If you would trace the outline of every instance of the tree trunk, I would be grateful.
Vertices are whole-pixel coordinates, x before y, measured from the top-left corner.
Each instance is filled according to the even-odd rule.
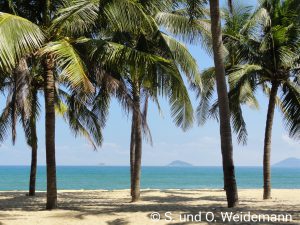
[[[54,67],[54,62],[52,57],[48,55],[44,60],[44,81],[45,85],[44,89],[45,95],[45,129],[46,151],[47,177],[47,200],[46,209],[53,209],[57,208],[57,196],[56,175],[56,171],[55,148],[55,109],[54,104],[55,92],[54,73],[53,75]]]
[[[22,98],[23,90],[25,81],[29,75],[29,71],[26,57],[22,57],[19,61],[12,73],[14,85],[13,86],[13,93],[11,102],[13,103],[11,110],[12,110],[11,123],[11,129],[12,141],[13,145],[15,144],[17,132],[17,127],[18,109],[17,111],[18,105],[18,99]]]
[[[233,13],[233,4],[232,0],[226,0],[228,1],[228,5],[229,11],[232,15]]]
[[[230,120],[230,113],[228,96],[225,76],[225,72],[223,51],[223,47],[219,4],[219,0],[210,0],[211,29],[212,33],[213,48],[215,69],[216,75],[216,79],[218,98],[219,106],[220,126],[221,148],[223,165],[224,181],[226,192],[228,207],[235,207],[238,203],[238,197],[233,158],[233,153],[232,138]]]
[[[35,196],[36,184],[36,178],[37,160],[37,139],[35,138],[33,141],[31,148],[32,148],[31,164],[30,177],[29,192],[29,196]],[[36,136],[36,126],[32,127],[32,132],[34,132],[33,136],[34,135]]]
[[[134,131],[135,133],[134,138],[135,142],[134,149],[134,164],[133,168],[132,187],[132,191],[131,189],[132,197],[132,202],[137,202],[140,198],[140,189],[141,169],[142,147],[142,122],[140,112],[140,93],[138,85],[134,85],[136,86],[133,89],[133,98],[134,104],[133,115]]]
[[[134,162],[135,144],[135,134],[136,136],[135,127],[135,122],[134,124],[135,118],[135,111],[133,110],[132,114],[131,129],[130,146],[130,192],[132,197],[133,195],[133,180]]]
[[[33,91],[32,96],[33,94],[31,101],[31,106],[30,125],[31,132],[30,143],[32,153],[31,160],[30,180],[29,187],[29,196],[35,196],[36,184],[36,180],[37,160],[37,148],[38,148],[37,144],[37,140],[36,121],[36,103],[38,99],[37,98],[37,91]]]
[[[272,83],[272,86],[269,100],[267,116],[266,123],[265,131],[264,148],[263,166],[264,182],[264,190],[263,199],[270,199],[271,197],[271,171],[270,164],[271,144],[272,129],[274,116],[276,102],[276,98],[279,85],[278,83]]]

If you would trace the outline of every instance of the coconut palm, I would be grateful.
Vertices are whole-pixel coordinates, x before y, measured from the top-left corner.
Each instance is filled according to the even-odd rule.
[[[73,1],[47,0],[45,1],[33,1],[23,4],[19,1],[10,1],[12,6],[23,5],[21,7],[17,7],[12,10],[16,13],[22,14],[25,18],[5,13],[0,13],[1,35],[0,56],[1,62],[0,69],[5,70],[11,70],[19,59],[26,54],[33,53],[41,59],[40,62],[44,69],[44,86],[46,121],[46,146],[47,180],[47,209],[57,208],[56,166],[55,159],[55,90],[54,81],[56,72],[61,76],[67,86],[71,87],[78,92],[93,93],[94,87],[87,77],[87,70],[74,45],[84,42],[82,38],[77,38],[95,28],[97,18],[109,28],[117,28],[123,30],[129,29],[149,23],[145,18],[144,14],[140,7],[134,0],[111,1],[100,5],[98,1],[87,1],[81,0]],[[77,17],[72,17],[72,11],[62,10],[75,3],[81,6]],[[33,9],[39,9],[43,12],[33,12]],[[86,8],[90,9],[89,14],[85,13]],[[98,9],[103,10],[98,15]]]
[[[239,56],[239,51],[238,46],[232,43],[231,39],[236,38],[240,35],[246,36],[251,34],[252,28],[244,29],[250,18],[252,7],[245,6],[235,3],[232,7],[231,12],[227,8],[223,9],[224,26],[222,30],[223,36],[224,49],[227,53],[225,59],[225,75],[228,76],[231,70],[242,62]],[[238,91],[234,90],[230,90],[228,94],[233,131],[237,134],[237,139],[238,143],[245,144],[247,143],[247,138],[248,134],[242,112],[241,105],[245,104],[253,108],[258,109],[258,103],[252,91],[248,86],[244,86],[244,88]],[[200,97],[200,103],[197,109],[197,117],[199,124],[204,124],[208,118],[213,118],[219,121],[218,110],[218,100],[212,99],[215,93],[216,79],[215,69],[213,66],[202,71],[201,79],[203,86],[202,90],[198,93],[198,97]]]
[[[31,58],[26,59],[22,58],[10,76],[7,76],[2,84],[2,88],[7,97],[6,105],[0,117],[1,136],[4,137],[11,126],[12,140],[14,145],[16,138],[16,127],[18,119],[19,119],[23,126],[27,143],[31,148],[31,164],[29,188],[29,196],[35,196],[37,160],[38,139],[37,138],[36,124],[40,113],[40,105],[38,96],[38,92],[43,92],[43,78],[40,74],[42,70],[35,65],[36,61]],[[101,131],[102,127],[99,117],[94,114],[89,108],[88,104],[79,100],[80,97],[70,94],[67,92],[57,88],[56,93],[56,113],[64,118],[75,135],[80,134],[86,137],[95,148],[101,145],[102,141],[102,135]],[[27,61],[31,64],[28,66]]]
[[[106,18],[101,17],[102,26],[96,28],[94,37],[85,40],[91,49],[87,52],[93,52],[91,61],[94,64],[88,67],[94,68],[92,76],[98,86],[105,95],[109,92],[114,94],[120,101],[125,110],[132,113],[132,126],[130,150],[131,180],[131,187],[132,201],[139,201],[140,193],[141,159],[142,149],[142,132],[151,143],[151,136],[146,119],[148,101],[152,99],[154,102],[158,102],[158,96],[161,95],[169,97],[173,116],[176,124],[186,130],[191,124],[193,118],[191,104],[181,76],[180,69],[184,72],[192,83],[198,85],[198,70],[195,61],[184,46],[169,36],[160,31],[153,18],[158,12],[170,6],[171,1],[160,1],[153,0],[149,1],[136,2],[141,6],[142,14],[146,15],[146,19],[140,29],[124,29],[122,25],[115,26],[107,25]],[[69,18],[78,17],[82,14],[90,14],[99,7],[90,1],[82,1],[77,5],[73,5],[66,9],[69,13]],[[111,83],[109,88],[106,91],[107,83]],[[107,31],[107,26],[110,26],[110,32]],[[88,22],[92,25],[94,20]],[[70,20],[68,27],[72,26]],[[110,41],[105,44],[104,40]],[[96,104],[95,108],[100,105]]]
[[[216,21],[213,27],[211,27],[211,23],[209,20],[209,13],[205,7],[207,1],[199,0],[186,1],[182,0],[175,6],[175,10],[166,13],[164,12],[157,14],[156,19],[162,25],[171,33],[184,40],[194,43],[199,43],[211,54],[211,46],[216,46],[216,42],[213,45],[213,41],[216,41],[221,37],[221,33],[217,33],[218,37],[212,37],[212,34],[217,30],[218,32],[219,25]],[[236,186],[232,156],[231,129],[226,116],[228,99],[224,95],[226,91],[226,85],[221,72],[222,68],[220,68],[218,72],[219,76],[218,82],[219,90],[219,98],[223,100],[225,97],[225,101],[222,102],[225,113],[221,114],[226,118],[221,118],[221,129],[224,132],[221,132],[223,161],[224,177],[224,186],[229,185],[228,191],[226,190],[227,194],[228,206],[231,207],[235,206],[238,200]],[[245,138],[244,124],[238,124],[238,132],[240,133],[241,139]],[[218,16],[218,2],[214,1],[211,5],[214,6],[213,11],[215,16]],[[213,52],[220,57],[217,63],[221,63],[223,57],[221,52]],[[240,116],[239,109],[238,107],[235,111],[235,115]],[[206,84],[203,82],[202,88],[206,90]],[[236,120],[240,123],[241,116]],[[215,50],[221,51],[223,49],[218,49],[212,48]],[[201,90],[197,93],[201,94],[203,90]],[[229,5],[232,3],[229,0]]]
[[[131,152],[134,152],[132,159],[133,164],[132,183],[132,201],[138,201],[140,194],[140,172],[142,147],[140,134],[142,129],[141,122],[146,118],[148,99],[152,99],[157,102],[158,95],[164,95],[169,92],[170,103],[171,105],[172,115],[175,119],[174,122],[184,130],[188,128],[193,120],[191,109],[190,101],[183,82],[181,76],[180,70],[182,70],[192,85],[200,86],[197,66],[193,58],[183,44],[182,44],[164,33],[155,25],[154,37],[150,35],[148,38],[140,36],[135,47],[137,50],[161,56],[169,60],[170,65],[168,69],[162,68],[160,64],[153,68],[138,69],[137,72],[133,71],[133,73],[137,73],[137,75],[131,73],[131,78],[133,82],[132,95],[134,109],[132,117],[132,129],[136,133],[131,135]],[[170,6],[165,6],[156,10],[151,10],[149,15],[157,19],[157,15],[160,13],[167,12]],[[140,106],[141,96],[144,96],[144,107],[142,115],[138,113]],[[164,83],[157,83],[157,80],[165,79]],[[157,50],[150,49],[149,46],[156,46]],[[160,89],[166,89],[166,90],[159,93]],[[153,78],[152,74],[156,74]]]
[[[212,14],[215,16],[213,25],[208,19],[209,14],[204,7],[206,1],[196,0],[190,1],[180,1],[180,7],[185,6],[183,9],[179,8],[178,12],[170,14],[166,19],[160,19],[160,21],[167,26],[168,31],[176,34],[191,42],[198,40],[207,51],[211,54],[211,45],[214,53],[215,64],[218,65],[218,69],[212,68],[207,73],[202,75],[203,81],[202,86],[202,90],[198,91],[198,95],[206,96],[206,94],[210,95],[211,92],[209,87],[214,86],[214,78],[210,79],[212,74],[214,77],[218,76],[217,80],[218,92],[218,98],[222,100],[222,118],[220,118],[221,122],[221,136],[224,178],[224,185],[227,195],[228,206],[232,207],[236,205],[238,201],[232,156],[231,129],[229,120],[231,116],[226,114],[229,110],[227,106],[228,100],[224,95],[227,92],[225,78],[223,78],[223,54],[222,39],[220,43],[220,39],[222,36],[220,30],[219,2],[215,1],[210,4],[210,9],[211,21],[213,21]],[[237,125],[237,130],[242,141],[245,140],[245,127],[243,123]],[[202,105],[198,111],[198,113],[204,121],[206,117],[208,108],[207,105]],[[239,108],[231,108],[236,110],[235,111],[234,115],[237,116],[237,122],[244,122],[241,120]],[[176,24],[182,25],[176,28]],[[227,184],[230,185],[228,189],[226,188]],[[207,103],[207,100],[202,102]],[[215,109],[214,112],[218,112]]]
[[[138,41],[130,47],[131,51],[136,50],[144,53],[145,57],[137,61],[133,61],[128,64],[120,65],[116,71],[120,76],[121,82],[125,88],[129,96],[131,105],[129,109],[132,113],[132,118],[131,141],[130,147],[131,151],[131,173],[132,171],[131,187],[132,201],[138,201],[140,196],[140,186],[142,147],[142,132],[151,137],[146,119],[148,103],[149,100],[152,100],[158,104],[158,96],[164,96],[169,97],[171,107],[172,115],[176,124],[186,130],[191,124],[193,120],[192,107],[179,70],[176,65],[179,63],[184,66],[185,61],[180,61],[184,53],[191,61],[190,68],[187,72],[189,76],[193,70],[197,72],[194,61],[185,48],[178,43],[173,39],[165,35],[160,37],[156,41],[151,37],[140,35]]]
[[[299,101],[300,97],[299,80],[299,48],[300,44],[299,31],[299,13],[300,7],[298,2],[293,0],[279,1],[270,1],[266,0],[261,2],[259,7],[254,13],[242,30],[253,28],[249,35],[244,35],[240,32],[236,37],[228,36],[233,44],[239,49],[237,53],[241,63],[233,68],[229,76],[230,82],[234,91],[242,92],[244,87],[255,93],[257,87],[262,87],[264,92],[269,96],[269,100],[265,131],[263,168],[264,170],[264,193],[263,198],[267,199],[271,198],[271,177],[270,172],[271,137],[275,108],[277,104],[282,112],[286,127],[289,133],[292,138],[299,139]]]
[[[55,122],[54,99],[54,67],[58,68],[61,67],[62,74],[69,78],[72,84],[78,87],[81,84],[90,88],[91,88],[84,73],[78,57],[71,45],[68,45],[68,42],[63,39],[57,42],[53,42],[48,36],[47,38],[48,44],[43,50],[45,53],[39,55],[43,59],[42,64],[44,68],[45,96],[46,124],[46,145],[47,179],[47,209],[56,208],[57,202],[56,174],[55,157]],[[0,18],[1,28],[1,44],[0,48],[1,54],[1,70],[11,70],[18,60],[26,54],[36,52],[46,41],[46,36],[39,26],[29,21],[21,17],[12,15],[12,14],[1,13]],[[43,25],[47,27],[49,26],[50,16],[49,1],[46,1]],[[62,56],[62,52],[52,52],[50,49],[56,47],[62,47],[65,51]],[[53,63],[56,58],[57,62]]]
[[[3,136],[8,131],[7,129],[10,125],[12,132],[12,140],[14,145],[16,137],[16,130],[17,120],[19,119],[23,126],[25,132],[25,136],[27,140],[27,144],[31,147],[31,166],[30,173],[29,192],[29,196],[34,196],[35,194],[36,171],[37,165],[37,141],[38,143],[36,128],[36,122],[40,112],[40,105],[38,99],[38,92],[42,87],[43,81],[40,76],[33,76],[30,72],[28,64],[26,58],[21,58],[15,69],[14,68],[11,76],[7,76],[3,83],[4,90],[7,90],[7,99],[6,105],[2,113],[1,117],[1,126],[6,130],[1,130]]]
[[[218,98],[219,106],[220,129],[221,141],[221,149],[223,161],[224,185],[227,197],[228,207],[235,207],[238,203],[238,197],[233,159],[233,155],[232,138],[230,120],[230,111],[227,90],[225,75],[224,57],[221,24],[219,4],[219,0],[210,0],[210,8],[211,24],[212,40],[214,60],[215,66],[216,82]]]

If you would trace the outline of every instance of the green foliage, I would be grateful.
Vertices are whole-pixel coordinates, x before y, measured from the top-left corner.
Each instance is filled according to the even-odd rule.
[[[0,12],[0,66],[0,70],[4,70],[8,71],[13,69],[16,65],[19,60],[25,55],[33,53],[42,46],[45,39],[44,35],[40,28],[36,25],[25,19],[21,17],[5,13]]]
[[[175,27],[168,26],[176,36],[184,36],[192,40],[191,34],[209,36],[208,27],[209,23],[205,16],[204,1],[181,2],[185,7],[179,10],[179,5],[170,0],[165,1],[153,0],[142,1],[130,0],[102,1],[90,0],[53,0],[49,6],[38,1],[24,2],[13,0],[6,7],[7,12],[18,14],[23,17],[1,13],[0,22],[5,35],[1,37],[5,44],[9,39],[13,40],[10,45],[0,46],[1,70],[12,70],[16,65],[22,56],[33,57],[37,60],[31,66],[42,68],[41,60],[48,55],[55,60],[55,77],[57,89],[56,112],[64,117],[76,135],[80,133],[92,140],[96,147],[102,142],[101,128],[105,125],[111,97],[117,97],[126,112],[133,111],[133,83],[137,81],[139,86],[144,105],[141,114],[144,134],[151,141],[151,133],[146,121],[147,116],[148,100],[152,100],[159,106],[158,100],[159,96],[164,96],[169,99],[172,115],[176,124],[185,130],[193,124],[193,110],[182,74],[186,76],[188,81],[193,88],[201,88],[201,83],[198,68],[195,60],[184,45],[161,31],[159,26],[168,23]],[[190,25],[195,22],[191,31],[185,32],[183,27],[177,30],[176,19],[171,16],[173,8],[184,23]],[[30,116],[22,116],[25,131],[30,137]],[[23,105],[31,105],[39,100],[35,97],[32,101]],[[13,30],[8,29],[7,21],[14,26]],[[31,8],[40,8],[41,12],[33,12]],[[42,10],[47,9],[51,10],[51,14]],[[31,96],[36,96],[36,90]]]
[[[70,41],[70,40],[65,38],[65,39],[53,42],[47,43],[39,52],[42,56],[48,54],[52,55],[56,63],[56,68],[60,71],[61,79],[69,82],[74,89],[82,89],[86,92],[92,92],[94,88],[87,76],[86,72],[86,68],[78,53]]]
[[[279,90],[277,98],[277,104],[283,113],[284,123],[291,137],[299,139],[299,126],[300,122],[299,117],[299,81],[298,83],[299,71],[298,69],[300,60],[300,38],[299,19],[300,7],[297,1],[292,0],[280,1],[271,1],[265,0],[260,3],[260,7],[252,13],[248,7],[244,7],[234,4],[232,14],[225,10],[224,42],[228,53],[226,60],[226,73],[228,78],[230,89],[229,97],[230,97],[233,127],[238,134],[238,141],[245,142],[246,131],[244,122],[241,114],[240,105],[246,104],[258,109],[258,104],[255,97],[256,91],[260,86],[268,96],[270,93],[270,87],[274,84],[279,84]],[[209,110],[209,100],[211,99],[213,87],[213,80],[205,78],[207,73],[213,75],[211,68],[204,72],[203,84],[207,80],[208,87],[204,88],[203,95],[198,111],[200,114],[200,120],[204,121],[208,115],[213,113],[216,106],[214,103]]]

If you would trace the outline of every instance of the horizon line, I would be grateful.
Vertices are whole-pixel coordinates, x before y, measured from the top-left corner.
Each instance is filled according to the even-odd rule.
[[[130,165],[74,165],[66,164],[68,165],[61,164],[60,165],[56,165],[56,166],[67,167],[130,167]],[[197,167],[222,167],[222,165],[200,165],[182,166],[178,166],[160,165],[144,165],[141,167],[178,167],[182,168]],[[261,165],[237,165],[234,167],[264,167]],[[26,164],[17,165],[11,164],[13,165],[0,165],[0,167],[9,166],[29,166],[30,168],[30,165]],[[36,165],[39,166],[46,167],[46,164],[42,164],[44,165]],[[274,164],[270,166],[274,166],[279,167],[281,166],[276,166],[277,163]],[[296,168],[294,167],[289,167],[292,168]],[[284,166],[282,167],[286,167],[288,166]]]

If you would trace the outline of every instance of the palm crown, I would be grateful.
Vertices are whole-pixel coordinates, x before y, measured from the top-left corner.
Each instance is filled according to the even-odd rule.
[[[275,99],[282,112],[288,131],[292,137],[299,138],[299,114],[297,115],[300,104],[299,99],[300,95],[299,84],[299,72],[298,68],[299,62],[299,57],[300,35],[298,15],[299,7],[294,1],[285,1],[283,4],[278,1],[263,1],[259,9],[255,12],[242,30],[250,30],[247,35],[240,34],[235,38],[228,37],[229,41],[240,51],[236,51],[237,58],[241,63],[233,68],[230,72],[229,78],[233,88],[243,92],[242,88],[248,91],[250,86],[251,91],[255,92],[257,86],[261,86],[266,94],[270,94],[272,87],[277,86],[281,94]],[[258,24],[253,22],[259,20]]]

